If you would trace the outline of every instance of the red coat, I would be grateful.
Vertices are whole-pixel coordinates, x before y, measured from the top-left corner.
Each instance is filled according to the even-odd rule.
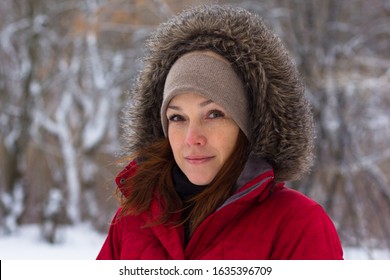
[[[286,188],[283,183],[274,186],[273,171],[269,169],[245,185],[230,199],[226,203],[207,218],[195,231],[186,248],[183,248],[184,231],[182,226],[175,227],[164,225],[160,225],[152,227],[142,227],[149,218],[148,212],[138,216],[125,216],[115,221],[118,211],[110,227],[107,238],[96,259],[191,259],[195,260],[200,259],[343,259],[343,252],[338,235],[331,220],[320,205],[297,191]],[[156,217],[159,213],[157,201],[151,204],[152,216]],[[117,177],[117,182],[129,175],[129,170],[125,170]]]

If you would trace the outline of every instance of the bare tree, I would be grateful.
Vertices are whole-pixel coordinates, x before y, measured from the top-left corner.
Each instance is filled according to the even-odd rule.
[[[63,1],[50,6],[44,0],[2,2],[2,13],[7,14],[0,26],[1,85],[0,148],[2,181],[0,182],[1,220],[8,232],[13,232],[21,221],[42,221],[43,236],[50,242],[55,242],[56,228],[65,223],[77,224],[85,219],[106,225],[107,219],[112,213],[98,207],[101,202],[101,193],[105,193],[104,203],[108,195],[102,189],[112,177],[108,162],[114,158],[119,146],[118,114],[122,107],[123,93],[127,88],[139,65],[136,59],[142,51],[141,45],[151,29],[150,24],[143,24],[136,12],[146,8],[141,1]],[[152,13],[159,13],[157,7],[153,6]]]
[[[29,130],[32,121],[31,108],[34,99],[35,81],[37,74],[37,67],[41,54],[38,47],[39,36],[38,31],[44,18],[37,13],[37,4],[33,1],[26,3],[22,10],[18,4],[7,2],[2,4],[3,13],[14,17],[7,16],[0,33],[1,53],[1,94],[1,110],[0,121],[1,141],[3,148],[2,179],[0,193],[0,204],[3,216],[2,223],[3,229],[7,232],[14,232],[25,210],[26,189],[28,184],[25,179],[26,167],[25,163],[28,145],[31,138]]]
[[[307,92],[312,102],[317,125],[317,160],[311,177],[295,185],[321,202],[334,219],[345,245],[361,246],[372,249],[384,244],[390,248],[390,223],[385,214],[390,211],[390,192],[389,175],[390,147],[387,140],[390,135],[388,110],[389,100],[388,96],[390,59],[389,55],[390,39],[388,26],[389,22],[389,4],[385,1],[337,1],[333,0],[321,1],[280,1],[279,5],[289,11],[278,19],[283,22],[283,37],[293,52],[307,85]]]

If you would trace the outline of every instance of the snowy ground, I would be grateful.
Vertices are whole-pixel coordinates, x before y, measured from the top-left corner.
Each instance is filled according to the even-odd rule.
[[[32,259],[41,260],[49,259],[58,260],[91,260],[95,259],[106,236],[95,232],[89,225],[83,225],[67,228],[62,231],[59,244],[51,245],[41,240],[38,225],[23,226],[15,235],[6,237],[0,235],[0,259],[5,259],[14,260],[23,259],[28,260]],[[357,248],[344,248],[344,256],[346,260],[354,260],[369,259],[386,260],[390,260],[390,252],[385,250],[383,251],[377,251],[367,254],[364,250]]]
[[[41,239],[40,234],[39,227],[35,225],[22,227],[14,236],[0,236],[0,259],[33,259],[42,260],[46,259],[61,260],[86,260],[95,259],[105,238],[105,236],[96,232],[89,225],[82,225],[75,227],[70,227],[63,230],[60,235],[58,244],[53,245],[49,244]]]

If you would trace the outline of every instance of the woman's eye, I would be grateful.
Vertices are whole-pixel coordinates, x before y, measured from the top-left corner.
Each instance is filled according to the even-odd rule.
[[[225,115],[224,113],[218,110],[214,110],[212,111],[208,114],[208,118],[214,119],[217,118],[224,117]]]
[[[184,119],[181,115],[175,114],[168,117],[168,119],[169,121],[174,122],[184,121]]]

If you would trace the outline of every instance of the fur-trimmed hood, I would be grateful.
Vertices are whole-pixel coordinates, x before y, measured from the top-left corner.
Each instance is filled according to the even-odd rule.
[[[293,62],[279,38],[262,23],[261,19],[245,10],[231,7],[213,5],[196,7],[184,11],[160,26],[147,42],[147,52],[143,60],[144,65],[133,88],[130,92],[130,101],[124,109],[122,121],[124,150],[126,154],[132,153],[164,136],[160,118],[160,110],[165,80],[170,68],[179,56],[194,50],[209,49],[220,54],[233,64],[232,66],[242,80],[249,98],[251,134],[250,142],[252,154],[257,157],[265,159],[273,166],[276,181],[294,180],[300,178],[311,166],[313,158],[313,119],[310,106],[304,95],[304,86]]]

